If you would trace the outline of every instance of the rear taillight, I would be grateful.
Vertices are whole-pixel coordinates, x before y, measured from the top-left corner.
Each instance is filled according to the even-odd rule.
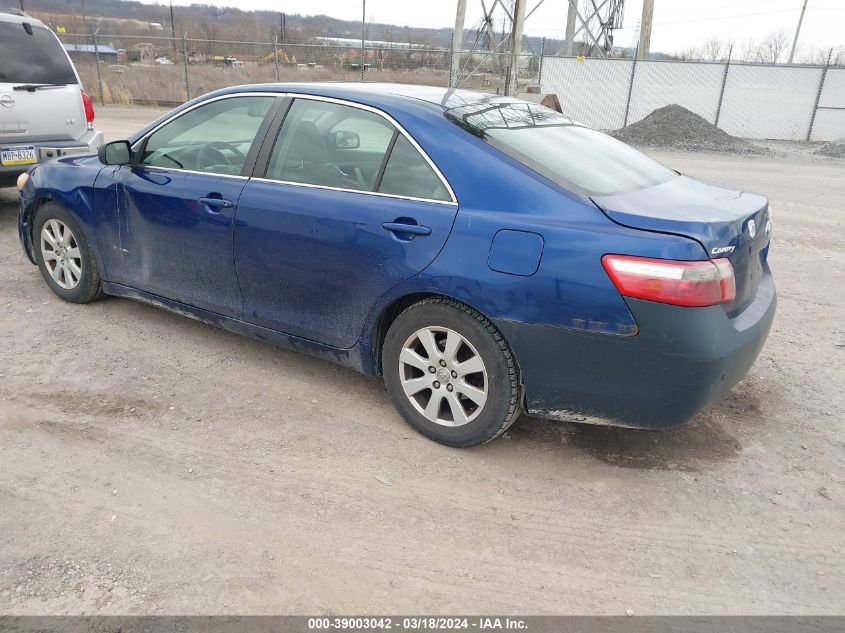
[[[93,102],[90,96],[86,92],[82,91],[81,92],[87,123],[90,125],[93,124],[95,118],[95,114]]]
[[[736,293],[734,273],[730,262],[727,258],[699,261],[678,261],[609,254],[602,257],[602,264],[619,292],[624,296],[680,306],[701,307],[733,302]]]

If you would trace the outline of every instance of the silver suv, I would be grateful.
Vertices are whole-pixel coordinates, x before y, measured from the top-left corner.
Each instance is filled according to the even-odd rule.
[[[41,22],[15,9],[0,9],[0,186],[13,185],[17,176],[34,164],[67,154],[96,152],[103,140],[102,133],[93,129],[94,110],[91,98],[82,90],[78,76],[68,55],[54,34]]]

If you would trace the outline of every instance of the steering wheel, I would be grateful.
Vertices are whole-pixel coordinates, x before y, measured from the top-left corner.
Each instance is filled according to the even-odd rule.
[[[245,156],[238,148],[231,144],[223,141],[213,141],[203,145],[199,150],[197,157],[197,163],[202,171],[214,165],[242,166],[245,161]],[[230,161],[221,150],[227,150],[234,154],[234,158],[239,159],[239,163],[235,164]]]

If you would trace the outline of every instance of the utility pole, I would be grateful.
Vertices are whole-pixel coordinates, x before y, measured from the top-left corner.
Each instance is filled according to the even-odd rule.
[[[459,81],[460,67],[460,53],[463,41],[463,34],[467,0],[457,0],[457,5],[454,30],[452,40],[452,55],[450,71],[450,87],[457,87]]]
[[[274,36],[274,67],[276,83],[280,81],[279,70],[278,58],[279,44],[279,40],[278,36]]]
[[[570,0],[568,8],[567,19],[565,33],[565,56],[572,56],[574,49],[574,36],[577,13],[576,0]]]
[[[175,29],[174,12],[173,7],[172,0],[170,0],[170,10],[171,32],[172,48],[174,56],[176,55],[176,46],[177,48],[175,33]]]
[[[283,11],[280,15],[280,32],[281,42],[283,46],[286,41],[286,15]]]
[[[643,0],[643,4],[640,33],[637,54],[637,59],[647,61],[650,49],[650,41],[652,28],[654,4],[654,0]]]
[[[23,13],[25,11],[24,6],[24,0],[19,0],[20,4],[20,8]]]
[[[101,72],[99,49],[97,36],[100,28],[97,28],[92,35],[92,37],[95,55],[98,87],[99,100],[101,105],[104,105],[104,97],[103,84]]]
[[[807,6],[807,1],[809,0],[804,0],[799,19],[795,34],[793,41],[791,50],[788,61],[789,64],[792,64],[796,49],[800,31]]]
[[[509,73],[505,89],[505,95],[515,95],[518,90],[518,75],[521,53],[525,13],[526,0],[514,0],[513,22],[512,26],[511,41],[512,46]]]
[[[366,0],[362,0],[362,20],[361,43],[360,69],[361,71],[361,81],[364,82],[364,76],[365,68],[364,64],[365,56],[365,34],[366,12]]]

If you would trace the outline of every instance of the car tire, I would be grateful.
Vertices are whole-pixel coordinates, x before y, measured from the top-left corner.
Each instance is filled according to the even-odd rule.
[[[430,298],[410,306],[395,319],[388,330],[382,349],[382,366],[385,384],[393,404],[408,424],[426,437],[451,447],[470,447],[490,441],[501,435],[518,417],[522,410],[522,388],[519,370],[514,354],[499,331],[486,317],[467,305],[445,298]]]
[[[48,202],[37,210],[34,216],[32,241],[34,254],[41,274],[53,292],[62,299],[69,302],[82,304],[90,302],[103,296],[96,256],[81,227],[71,213],[57,203]]]

